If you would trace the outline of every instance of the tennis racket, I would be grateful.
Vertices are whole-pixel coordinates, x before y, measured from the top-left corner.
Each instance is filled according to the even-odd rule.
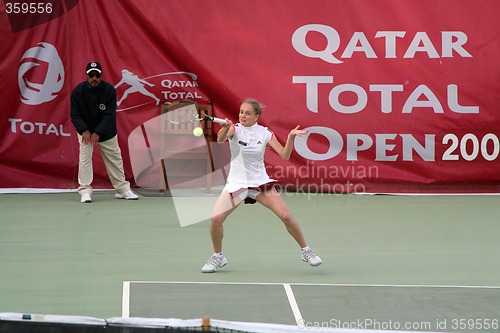
[[[191,100],[178,100],[168,105],[164,110],[165,115],[165,119],[169,122],[176,125],[185,124],[203,121],[209,121],[221,124],[227,123],[224,119],[214,117],[207,115],[202,111],[197,103]]]

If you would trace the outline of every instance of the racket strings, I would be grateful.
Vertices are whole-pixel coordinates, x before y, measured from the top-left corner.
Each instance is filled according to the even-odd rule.
[[[165,109],[165,118],[169,123],[169,128],[176,130],[187,130],[199,127],[199,123],[195,123],[201,119],[200,109],[193,103],[177,103],[175,102]]]

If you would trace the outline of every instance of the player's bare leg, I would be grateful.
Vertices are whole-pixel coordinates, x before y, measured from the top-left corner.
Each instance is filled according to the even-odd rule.
[[[309,263],[312,266],[318,266],[322,264],[321,259],[307,245],[299,223],[289,211],[280,194],[273,188],[272,190],[266,191],[259,194],[256,198],[257,201],[274,212],[283,222],[290,235],[294,238],[301,248],[302,260]]]
[[[211,220],[210,231],[211,236],[214,250],[214,253],[218,253],[222,252],[222,241],[224,233],[223,227],[223,223],[227,218],[237,207],[241,201],[239,198],[233,199],[231,195],[227,191],[223,191],[215,204]],[[235,202],[236,199],[239,202]]]
[[[213,273],[219,268],[221,268],[227,265],[227,261],[222,252],[222,242],[224,234],[223,224],[229,215],[234,211],[241,201],[242,200],[235,201],[227,191],[223,191],[219,197],[215,205],[211,220],[210,231],[212,241],[214,250],[214,254],[212,256],[202,268],[202,273]]]
[[[303,248],[307,246],[305,239],[300,226],[298,222],[294,216],[290,213],[287,207],[280,194],[273,188],[273,189],[260,193],[256,198],[257,201],[272,211],[281,219],[290,235],[294,238],[301,248]]]

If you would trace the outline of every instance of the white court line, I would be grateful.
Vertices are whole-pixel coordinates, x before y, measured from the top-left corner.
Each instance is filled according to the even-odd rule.
[[[234,282],[226,282],[204,281],[199,282],[189,281],[124,281],[123,284],[122,311],[122,318],[129,318],[130,314],[130,288],[132,283],[139,284],[207,284],[230,285],[269,285],[284,286],[288,299],[290,305],[297,324],[303,323],[303,319],[291,288],[292,285],[297,286],[320,286],[343,287],[366,287],[395,288],[432,288],[483,289],[500,289],[500,286],[480,286],[474,285],[470,286],[450,285],[395,285],[373,284],[338,284],[316,283],[262,283]]]
[[[336,284],[328,283],[300,283],[288,282],[287,284],[291,286],[321,286],[344,287],[370,287],[393,288],[446,288],[469,289],[500,289],[500,286],[476,285],[436,285],[424,284],[420,285],[412,284],[391,285],[385,284],[344,284],[340,283]],[[127,281],[127,283],[146,284],[208,284],[231,285],[284,285],[284,283],[272,282],[269,283],[261,282],[254,283],[250,282],[227,282],[205,281],[195,282],[197,281]]]
[[[301,313],[299,308],[292,290],[290,284],[283,284],[288,300],[294,316],[296,324],[300,327],[300,325],[304,323]]]
[[[339,284],[317,283],[316,284],[310,283],[290,283],[290,285],[301,286],[321,286],[344,287],[370,287],[393,288],[449,288],[454,289],[452,288],[461,289],[500,289],[500,286],[492,286],[484,285],[486,286],[476,285],[429,285],[421,284],[423,285],[408,284],[396,285],[374,284]]]
[[[123,283],[123,287],[122,306],[122,317],[125,318],[129,318],[130,312],[130,282],[124,281]]]

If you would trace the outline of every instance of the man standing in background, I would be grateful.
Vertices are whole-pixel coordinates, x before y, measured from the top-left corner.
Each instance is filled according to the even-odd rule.
[[[79,186],[78,191],[81,196],[81,203],[92,203],[91,195],[93,191],[91,184],[93,180],[93,171],[92,158],[94,145],[98,145],[110,180],[116,191],[115,197],[119,199],[137,200],[138,196],[131,191],[129,182],[125,180],[122,157],[117,137],[116,116],[116,89],[109,83],[101,80],[102,70],[101,65],[95,61],[89,63],[86,67],[86,80],[77,85],[72,92],[70,113],[72,122],[76,129],[80,146],[78,176]]]

